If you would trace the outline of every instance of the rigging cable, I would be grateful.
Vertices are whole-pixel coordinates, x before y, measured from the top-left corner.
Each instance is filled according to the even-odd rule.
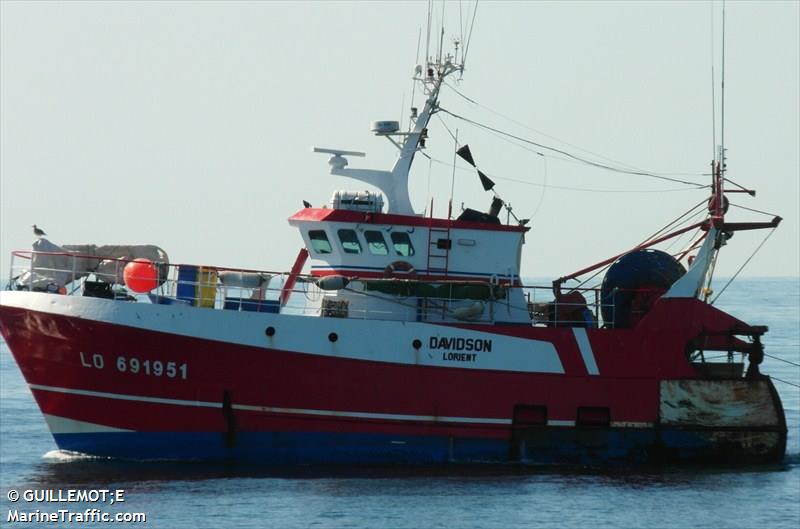
[[[541,155],[543,163],[543,175],[542,192],[538,203],[534,211],[529,217],[531,219],[535,218],[539,211],[543,203],[544,199],[547,189],[548,175],[548,171],[547,158],[543,155]]]
[[[638,246],[641,246],[658,237],[662,234],[681,221],[686,217],[694,214],[697,209],[705,204],[706,200],[704,200],[695,205],[675,219],[641,242]]]
[[[614,163],[632,170],[647,172],[637,167],[629,164],[594,152],[551,135],[539,130],[533,128],[517,120],[498,111],[480,103],[466,95],[450,84],[445,82],[444,84],[462,98],[470,103],[510,122],[520,127],[578,150],[604,160]],[[712,176],[712,173],[657,173],[663,176]]]
[[[642,241],[637,247],[644,245],[651,241],[688,216],[693,214],[701,206],[707,201],[703,200],[657,231]],[[575,288],[579,288],[589,282],[601,273],[609,268],[614,263],[610,263],[605,266],[600,268],[593,274],[578,284]]]
[[[713,305],[720,296],[731,283],[737,278],[739,274],[744,268],[751,260],[773,234],[777,228],[773,228],[761,242],[743,264],[739,268],[736,272],[723,287],[717,294],[710,304]]]
[[[736,186],[740,189],[746,192],[752,196],[755,196],[755,191],[748,189],[741,185],[735,182],[727,177],[723,177],[723,180]]]
[[[679,262],[690,252],[694,250],[701,245],[707,236],[707,232],[702,232],[702,228],[698,228],[698,229],[692,237],[693,239],[698,233],[700,236],[690,242],[689,246],[683,250],[673,255]]]
[[[439,120],[445,129],[449,134],[454,141],[456,141],[456,151],[459,147],[459,145],[456,137],[447,125],[446,123],[437,112],[436,115],[439,119]]]
[[[478,4],[478,0],[476,0],[475,5],[473,9],[473,15],[468,34],[466,43],[463,48],[462,63],[463,68],[466,64],[466,60],[469,49],[471,43],[471,39],[474,27],[475,20],[477,12]]]
[[[779,381],[791,386],[798,388],[800,388],[800,385],[791,382],[778,378],[771,374],[769,378]]]
[[[609,189],[587,188],[547,184],[546,188],[578,192],[603,193],[651,193],[682,192],[693,191],[696,189],[687,187],[665,189],[661,190],[645,189]],[[493,173],[482,171],[488,176],[494,179],[502,180],[535,187],[544,187],[545,184],[507,177],[499,176]],[[451,164],[438,158],[434,158],[422,151],[417,151],[421,154],[435,163],[450,168]],[[472,170],[459,167],[458,170],[465,171],[472,173]],[[546,158],[546,155],[542,155],[535,151],[531,151]]]
[[[680,242],[684,240],[687,234],[691,245],[698,232],[702,231],[702,227],[698,227],[694,232],[687,232],[676,237],[668,244],[664,247],[664,251],[668,251],[674,246]],[[690,219],[690,223],[695,223],[700,221],[705,216],[705,212],[700,212]],[[674,258],[676,256],[686,252],[684,250],[680,250],[673,254],[672,254]]]
[[[462,45],[462,60],[463,58],[464,30],[463,20],[462,7],[462,0],[459,0],[459,22],[460,42]],[[454,56],[454,61],[457,62],[458,58]]]
[[[441,107],[438,109],[458,119],[474,125],[537,147],[555,152],[591,166],[619,173],[640,176],[645,176],[658,179],[692,186],[698,189],[709,187],[708,186],[693,182],[669,177],[645,171],[631,170],[612,166],[586,159],[566,151],[545,145],[495,128],[478,122],[452,112]]]
[[[706,275],[704,279],[704,285],[701,291],[703,295],[703,301],[708,302],[713,291],[711,287],[719,254],[719,249],[717,245],[723,233],[717,233],[715,243],[715,247],[710,259],[710,264],[706,271]],[[712,300],[711,304],[713,304]]]
[[[511,117],[480,103],[466,95],[450,84],[445,82],[445,85],[462,98],[470,103],[510,122],[520,127],[573,148],[583,152],[614,163],[633,169],[638,169],[638,168],[617,160],[612,159],[570,143],[539,130],[533,128]],[[685,173],[688,176],[694,176],[694,174]]]
[[[416,55],[416,61],[417,65],[421,65],[419,54],[420,54],[421,38],[421,27],[420,25],[418,35],[418,41]],[[415,95],[417,83],[417,79],[412,77],[412,84],[411,107],[413,107],[415,103]],[[412,121],[410,115],[407,124],[410,132],[412,128]],[[401,124],[403,116],[401,112]]]
[[[655,193],[685,191],[693,191],[697,189],[705,189],[711,187],[708,185],[704,185],[689,188],[685,187],[657,190],[652,189],[644,190],[618,189],[606,189],[586,188],[570,186],[549,185],[550,188],[572,191],[610,193]],[[557,160],[575,164],[581,164],[581,162],[566,158],[548,155],[517,142],[500,134],[496,134],[489,131],[493,135],[517,147],[543,157],[549,157]],[[543,187],[544,184],[539,184],[523,180],[499,176],[495,174],[484,171],[484,173],[493,178],[539,187]],[[448,131],[452,138],[452,132],[447,128],[446,123],[437,112],[437,116]],[[449,167],[448,163],[438,159],[434,158],[435,162]],[[429,157],[427,154],[423,153],[425,156]]]
[[[772,355],[765,353],[764,352],[764,356],[766,356],[786,363],[800,368],[800,364],[791,361]]]
[[[743,206],[729,202],[729,205],[732,206],[742,209],[757,213],[775,217],[779,215],[776,214],[767,212]]]

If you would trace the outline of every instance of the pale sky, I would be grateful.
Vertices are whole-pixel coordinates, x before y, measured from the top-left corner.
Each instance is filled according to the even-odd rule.
[[[334,189],[364,189],[363,183],[329,175],[325,156],[311,153],[311,145],[368,152],[366,159],[351,158],[351,167],[390,168],[397,150],[384,139],[370,135],[370,120],[407,118],[420,29],[426,25],[426,2],[250,2],[246,3],[182,2],[1,2],[0,19],[0,267],[6,271],[10,250],[30,248],[32,223],[43,227],[56,244],[158,244],[176,262],[288,271],[303,241],[285,220],[307,201],[327,204]],[[720,116],[721,3],[693,2],[480,2],[460,92],[479,103],[474,106],[449,89],[442,90],[441,107],[494,127],[578,154],[589,152],[632,166],[703,183],[713,154],[711,76],[713,43],[717,78],[717,121]],[[758,196],[730,195],[733,203],[782,215],[784,222],[742,274],[752,276],[800,276],[800,2],[727,2],[725,134],[730,179],[758,190]],[[481,168],[497,181],[497,190],[521,217],[534,217],[523,253],[523,276],[557,277],[630,248],[704,198],[708,192],[644,177],[623,175],[531,153],[467,123],[439,114],[463,144],[468,142]],[[435,214],[444,215],[450,192],[454,143],[437,116],[430,123],[429,154],[443,163],[431,164],[419,156],[411,176],[411,198],[420,213],[434,194]],[[717,274],[732,275],[768,232],[739,232],[720,255]],[[458,163],[453,204],[485,210],[491,202],[472,171]],[[459,2],[446,4],[445,43],[460,33]],[[751,212],[730,208],[729,221],[768,220]],[[462,21],[474,3],[464,1]]]

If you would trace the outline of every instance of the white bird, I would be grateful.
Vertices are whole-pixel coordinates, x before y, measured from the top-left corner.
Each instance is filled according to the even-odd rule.
[[[32,224],[34,234],[38,237],[41,237],[47,235],[44,230],[43,230],[39,228],[34,224],[33,226]]]

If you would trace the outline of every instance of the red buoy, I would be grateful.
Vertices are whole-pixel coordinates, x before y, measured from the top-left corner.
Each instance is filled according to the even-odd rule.
[[[124,281],[129,290],[139,293],[145,293],[157,288],[158,270],[152,261],[142,258],[137,258],[125,266],[123,273]]]

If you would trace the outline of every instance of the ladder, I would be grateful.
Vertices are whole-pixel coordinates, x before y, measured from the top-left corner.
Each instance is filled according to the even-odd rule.
[[[431,199],[431,206],[428,221],[427,273],[428,276],[443,276],[445,280],[448,278],[449,266],[449,255],[452,245],[452,241],[450,237],[451,225],[452,201],[449,203],[446,228],[433,227],[433,199]],[[446,302],[442,300],[442,319],[446,314]],[[427,314],[429,300],[425,299],[425,313]]]
[[[452,202],[450,202],[448,209],[447,224],[447,228],[437,228],[433,227],[433,200],[431,200],[431,209],[428,221],[428,241],[427,272],[427,276],[442,275],[446,280],[448,275],[449,259],[449,255],[452,244],[450,237],[451,227],[450,215],[451,217]]]

